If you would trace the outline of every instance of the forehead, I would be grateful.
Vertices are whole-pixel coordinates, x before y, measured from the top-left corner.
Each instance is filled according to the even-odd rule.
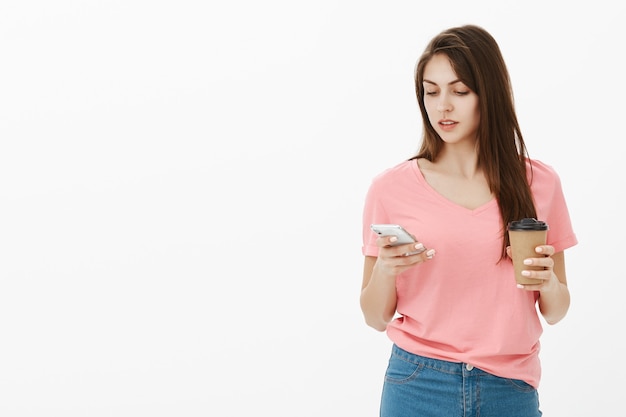
[[[455,72],[447,56],[443,54],[435,54],[425,66],[424,69],[423,79],[438,84],[446,84],[458,79],[458,76]]]

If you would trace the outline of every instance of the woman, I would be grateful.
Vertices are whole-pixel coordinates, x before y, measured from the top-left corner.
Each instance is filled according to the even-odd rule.
[[[380,416],[435,416],[528,417],[541,415],[537,391],[541,374],[539,355],[542,328],[536,306],[548,324],[555,324],[566,315],[570,301],[566,280],[564,250],[577,244],[558,176],[550,166],[529,157],[515,113],[509,75],[497,42],[481,27],[469,25],[444,30],[431,41],[416,65],[415,78],[416,93],[423,120],[423,139],[418,155],[384,171],[373,179],[365,201],[363,223],[364,274],[360,301],[366,324],[380,331],[386,331],[393,344],[381,398]],[[517,286],[510,256],[507,224],[523,218],[537,218],[549,224],[547,244],[536,247],[537,257],[524,260],[526,265],[543,267],[543,271],[523,271],[526,276],[543,280],[541,284]],[[395,237],[379,237],[369,229],[372,223],[398,223],[416,237],[418,243],[393,246]]]

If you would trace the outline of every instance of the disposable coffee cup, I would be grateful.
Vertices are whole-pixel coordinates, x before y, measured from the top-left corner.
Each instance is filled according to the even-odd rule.
[[[538,284],[543,282],[543,280],[526,277],[521,274],[522,270],[542,270],[545,268],[538,266],[524,265],[523,261],[528,258],[536,258],[541,256],[534,250],[538,246],[545,245],[547,236],[548,227],[547,223],[531,218],[525,218],[518,221],[509,222],[508,231],[509,236],[516,282],[523,285],[532,284]]]

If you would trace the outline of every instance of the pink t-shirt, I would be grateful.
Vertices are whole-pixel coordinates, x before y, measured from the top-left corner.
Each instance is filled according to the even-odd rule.
[[[387,327],[387,335],[399,347],[419,355],[449,361],[467,363],[501,377],[523,380],[538,388],[541,375],[539,355],[542,328],[536,307],[538,293],[521,290],[516,287],[512,263],[508,258],[500,262],[503,227],[496,199],[473,210],[455,204],[434,190],[425,180],[414,159],[400,163],[375,177],[367,194],[363,215],[363,255],[378,256],[377,235],[370,230],[371,223],[398,223],[414,235],[427,247],[436,249],[436,256],[431,260],[406,271],[397,277],[397,316]],[[531,188],[534,196],[538,219],[549,223],[548,242],[558,252],[575,245],[577,240],[572,228],[559,177],[550,166],[533,159]]]

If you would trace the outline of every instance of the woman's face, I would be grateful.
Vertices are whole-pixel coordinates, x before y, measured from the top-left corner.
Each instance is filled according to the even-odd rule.
[[[446,144],[453,144],[467,142],[472,144],[476,143],[480,117],[478,96],[461,81],[455,73],[446,55],[442,54],[435,54],[425,66],[423,75],[424,103],[430,123]]]

